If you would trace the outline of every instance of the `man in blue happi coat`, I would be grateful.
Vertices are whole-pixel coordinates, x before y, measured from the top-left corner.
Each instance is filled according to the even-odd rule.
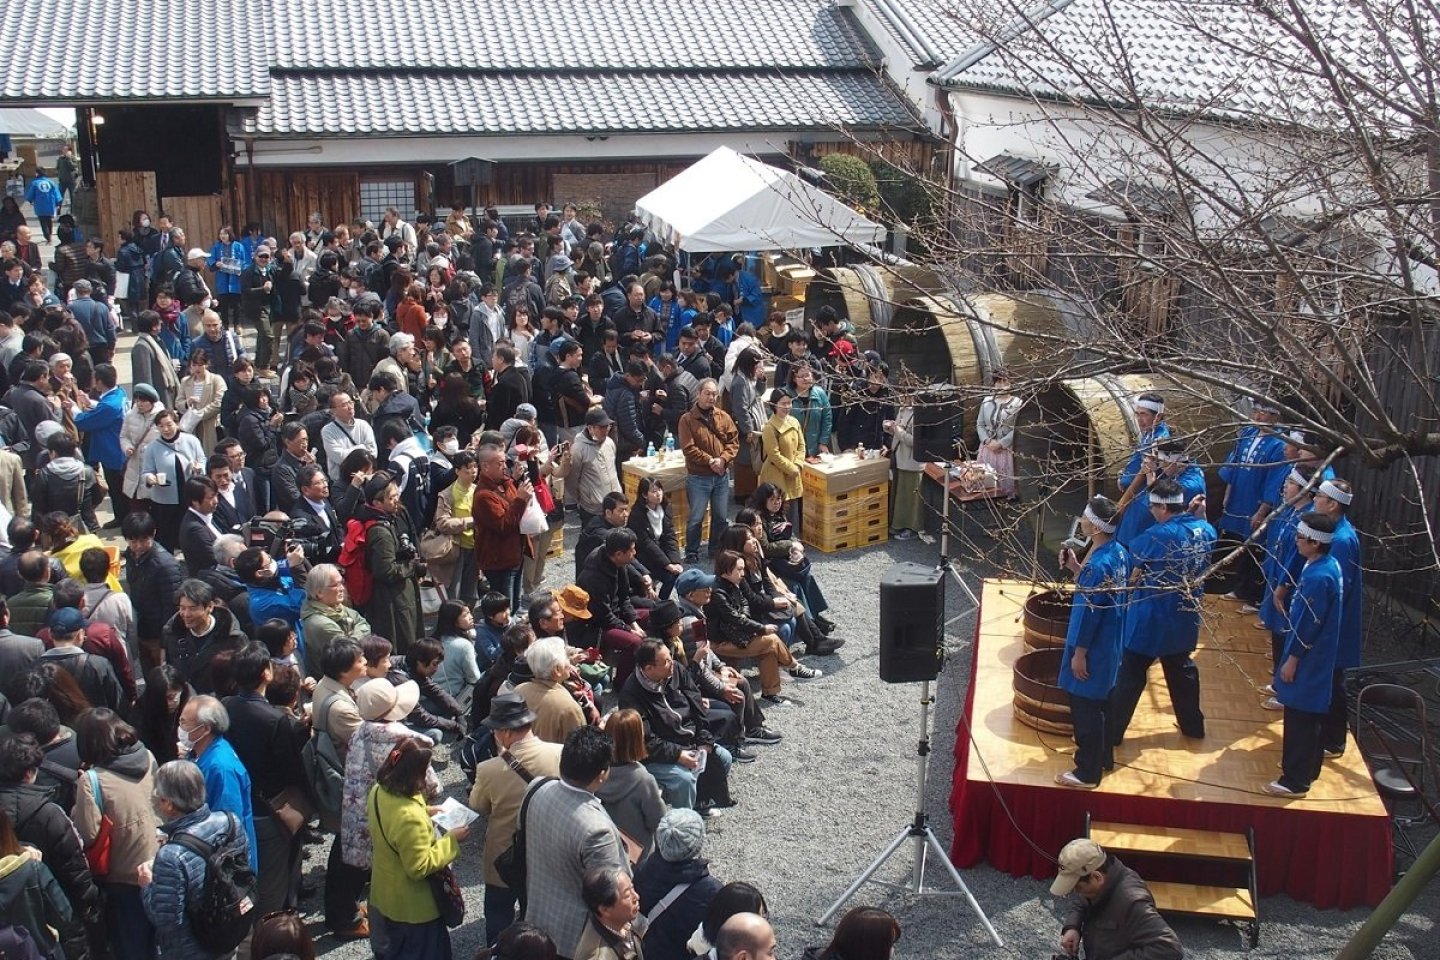
[[[1246,612],[1257,612],[1264,583],[1260,571],[1262,543],[1249,539],[1277,504],[1265,497],[1276,475],[1283,477],[1288,470],[1285,455],[1285,440],[1276,427],[1280,414],[1279,405],[1267,399],[1254,400],[1251,417],[1252,423],[1243,430],[1219,471],[1220,479],[1227,484],[1219,526],[1220,535],[1231,545],[1244,545],[1244,550],[1232,562],[1231,590],[1225,597],[1242,602],[1249,608]]]
[[[1150,471],[1146,461],[1153,455],[1157,444],[1170,437],[1169,426],[1164,422],[1165,404],[1162,394],[1154,392],[1144,392],[1133,402],[1133,411],[1140,434],[1139,442],[1118,478],[1123,502],[1125,493],[1133,491],[1128,505],[1121,511],[1115,540],[1127,548],[1135,537],[1154,522],[1146,508],[1145,493]]]
[[[1266,581],[1259,612],[1260,622],[1271,634],[1272,669],[1278,669],[1283,661],[1283,653],[1290,625],[1288,617],[1290,602],[1305,561],[1297,548],[1295,531],[1302,519],[1312,508],[1316,470],[1314,464],[1296,464],[1289,472],[1281,496],[1281,507],[1271,516],[1267,529],[1266,554],[1262,569]],[[1261,691],[1269,698],[1261,705],[1268,710],[1282,711],[1283,706],[1274,696],[1274,685],[1268,684]]]
[[[1109,708],[1113,724],[1112,745],[1120,745],[1147,681],[1148,667],[1159,658],[1181,733],[1190,738],[1204,738],[1204,716],[1201,710],[1198,669],[1191,656],[1198,642],[1203,579],[1217,535],[1211,524],[1186,511],[1187,499],[1177,482],[1169,478],[1159,478],[1150,486],[1148,501],[1155,524],[1130,543],[1132,573],[1124,627],[1124,652]],[[1189,502],[1197,512],[1203,512],[1203,500]]]
[[[1330,550],[1342,573],[1344,591],[1340,617],[1338,648],[1332,676],[1332,696],[1321,734],[1325,757],[1340,757],[1346,748],[1348,708],[1344,687],[1345,670],[1360,666],[1364,615],[1364,578],[1358,534],[1347,516],[1354,490],[1347,481],[1336,479],[1321,481],[1314,498],[1313,512],[1331,517],[1336,524]]]
[[[1319,774],[1322,763],[1322,730],[1333,701],[1332,683],[1342,635],[1344,588],[1341,566],[1333,554],[1338,523],[1335,518],[1312,510],[1296,526],[1296,546],[1305,563],[1289,606],[1288,626],[1282,664],[1276,669],[1273,681],[1277,699],[1285,706],[1281,777],[1265,785],[1265,793],[1282,797],[1303,797]]]
[[[1081,518],[1081,528],[1092,544],[1083,565],[1072,549],[1062,550],[1060,563],[1077,577],[1058,683],[1068,694],[1077,750],[1074,769],[1055,776],[1056,784],[1081,790],[1098,786],[1103,772],[1113,767],[1113,750],[1107,726],[1109,699],[1119,668],[1130,560],[1127,550],[1114,540],[1116,504],[1104,496],[1091,498]]]

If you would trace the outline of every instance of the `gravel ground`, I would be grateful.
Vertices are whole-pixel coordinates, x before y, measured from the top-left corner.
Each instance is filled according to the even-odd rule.
[[[846,644],[838,655],[818,662],[827,674],[820,680],[789,686],[799,705],[770,712],[770,722],[787,738],[781,745],[760,748],[760,761],[735,767],[731,782],[739,804],[711,822],[705,850],[717,877],[755,881],[766,893],[783,958],[798,958],[805,947],[829,939],[815,921],[913,815],[919,684],[888,685],[878,680],[878,581],[892,561],[934,562],[939,550],[925,539],[832,556],[812,554]],[[916,897],[872,884],[862,889],[853,902],[881,905],[898,917],[905,931],[895,957],[945,959],[967,956],[1049,958],[1057,946],[1056,902],[1045,883],[978,866],[961,875],[1006,944],[996,949],[963,899]],[[1181,918],[1173,923],[1190,956],[1202,960],[1236,957],[1289,958],[1333,956],[1368,914],[1368,910],[1322,911],[1281,896],[1264,899],[1261,944],[1251,952],[1242,929],[1218,923]],[[940,842],[948,848],[952,829],[947,808],[956,722],[968,669],[973,619],[968,616],[950,627],[950,663],[937,683],[932,760],[925,806]],[[1440,955],[1435,928],[1440,912],[1440,893],[1434,883],[1373,956],[1387,960],[1432,960]],[[468,960],[480,943],[479,833],[470,839],[458,868],[470,901],[469,922],[453,933],[456,957]],[[367,944],[340,944],[324,936],[317,949],[337,960],[368,957]],[[909,845],[880,874],[885,879],[904,883],[910,870]],[[312,847],[307,865],[310,881],[322,883],[324,847]],[[455,764],[442,773],[453,793],[464,797],[463,775]],[[949,889],[943,868],[930,867],[926,883]],[[946,592],[952,615],[962,609],[960,591],[952,585]],[[318,911],[318,895],[304,905]]]

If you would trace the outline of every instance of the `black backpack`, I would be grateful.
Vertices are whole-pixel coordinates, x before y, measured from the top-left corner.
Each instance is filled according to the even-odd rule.
[[[251,867],[243,830],[235,814],[226,812],[230,830],[229,839],[219,846],[206,842],[189,833],[178,832],[169,840],[194,852],[205,861],[206,870],[202,893],[198,902],[187,905],[187,916],[194,939],[203,948],[217,954],[223,954],[235,949],[250,931],[256,919],[257,878]]]

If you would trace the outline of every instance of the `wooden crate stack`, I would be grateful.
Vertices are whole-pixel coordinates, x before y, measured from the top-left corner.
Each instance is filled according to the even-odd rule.
[[[889,498],[888,461],[881,459],[862,461],[851,454],[838,457],[829,464],[806,465],[802,470],[803,502],[801,533],[804,542],[822,552],[831,553],[861,548],[888,540],[888,504]]]
[[[679,548],[684,550],[686,543],[686,528],[689,507],[685,481],[686,471],[683,455],[677,450],[667,455],[664,463],[644,457],[636,457],[622,464],[623,488],[627,501],[634,505],[641,477],[649,476],[659,479],[668,495],[669,506]],[[701,536],[708,542],[710,527],[710,518],[708,512],[702,524]]]

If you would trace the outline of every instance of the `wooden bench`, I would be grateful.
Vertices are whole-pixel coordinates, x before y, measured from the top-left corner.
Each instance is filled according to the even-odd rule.
[[[1237,921],[1247,926],[1251,948],[1259,943],[1259,918],[1253,831],[1240,834],[1181,828],[1091,821],[1087,813],[1086,834],[1108,852],[1135,856],[1145,860],[1175,860],[1226,865],[1245,878],[1245,886],[1221,886],[1147,877],[1146,882],[1160,912]]]

